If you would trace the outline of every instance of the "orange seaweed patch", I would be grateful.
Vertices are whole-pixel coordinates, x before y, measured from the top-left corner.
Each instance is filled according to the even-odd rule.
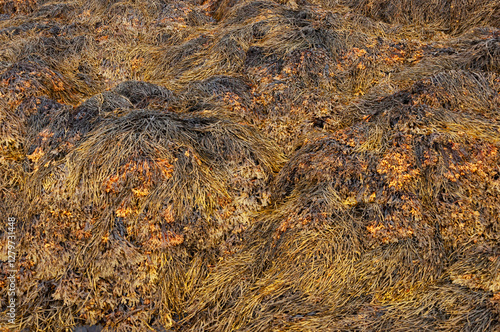
[[[419,169],[413,167],[412,160],[408,154],[404,154],[397,152],[393,153],[390,153],[384,156],[377,167],[377,172],[380,174],[386,174],[389,178],[389,187],[392,187],[396,189],[401,189],[412,182],[420,173]]]
[[[132,192],[133,192],[135,196],[140,197],[144,197],[148,195],[149,194],[149,190],[146,188],[132,188]]]
[[[128,216],[133,213],[133,210],[129,207],[120,207],[115,211],[116,215],[116,216],[124,218]]]
[[[166,209],[165,208],[161,214],[161,215],[163,219],[166,223],[173,223],[175,220],[173,212],[172,207],[170,204]]]
[[[35,163],[38,162],[39,159],[45,155],[45,154],[42,148],[41,147],[37,147],[33,153],[27,156],[28,159]]]
[[[174,171],[174,167],[170,162],[168,159],[161,159],[159,158],[155,160],[158,165],[160,168],[162,173],[165,177],[166,179],[170,179],[172,176]],[[177,160],[177,158],[175,158],[174,161],[175,163]]]

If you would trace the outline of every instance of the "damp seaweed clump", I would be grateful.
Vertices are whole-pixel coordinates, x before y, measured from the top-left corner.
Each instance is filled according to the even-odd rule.
[[[81,323],[95,324],[104,322],[107,327],[119,330],[142,329],[150,325],[171,326],[182,314],[186,297],[217,261],[242,244],[239,234],[251,224],[250,214],[268,204],[270,195],[266,186],[282,160],[279,151],[269,142],[246,126],[212,115],[177,114],[166,111],[133,108],[132,100],[128,99],[130,105],[115,103],[123,108],[107,113],[105,106],[92,113],[92,107],[99,108],[96,101],[110,99],[110,92],[92,98],[76,108],[63,126],[68,129],[65,134],[57,131],[59,120],[51,121],[34,137],[30,165],[32,169],[25,192],[30,202],[27,207],[22,257],[31,263],[21,275],[24,281],[21,289],[30,297],[18,307],[21,312],[30,312],[23,324],[35,324],[62,328]],[[34,299],[46,305],[33,307]]]

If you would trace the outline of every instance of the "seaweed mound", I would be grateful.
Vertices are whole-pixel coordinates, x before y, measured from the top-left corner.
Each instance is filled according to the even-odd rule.
[[[429,1],[398,0],[394,1],[382,0],[368,1],[370,0],[347,0],[342,2],[367,16],[373,17],[387,22],[405,24],[415,24],[422,25],[444,30],[450,33],[459,33],[472,26],[493,26],[498,28],[500,24],[500,5],[494,1],[479,0],[461,1],[457,0]]]
[[[240,233],[251,225],[251,214],[268,204],[270,195],[266,186],[282,161],[279,151],[270,142],[248,127],[211,115],[180,114],[149,109],[135,109],[134,105],[145,101],[145,95],[165,96],[161,88],[146,84],[134,84],[142,89],[131,89],[131,84],[123,84],[113,91],[90,99],[72,111],[64,108],[54,111],[58,117],[46,112],[47,123],[32,140],[35,151],[29,156],[33,169],[25,191],[31,203],[27,209],[22,255],[30,264],[21,276],[26,297],[19,310],[27,315],[23,324],[62,328],[84,322],[96,325],[106,316],[108,325],[118,330],[143,329],[150,325],[169,326],[181,315],[186,296],[215,263],[241,244]],[[75,129],[57,133],[61,112],[73,114],[62,127]],[[90,113],[98,100],[104,100],[98,112]],[[104,112],[116,106],[122,107],[120,112]],[[118,100],[117,95],[128,103],[114,103],[105,101]],[[80,116],[85,109],[88,117]]]

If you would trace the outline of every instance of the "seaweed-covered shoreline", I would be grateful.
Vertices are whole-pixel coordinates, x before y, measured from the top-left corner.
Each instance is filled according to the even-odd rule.
[[[15,299],[15,324],[2,323],[0,331],[66,331],[89,329],[127,331],[498,331],[500,322],[500,2],[481,0],[287,0],[81,1],[7,0],[0,2],[0,238],[1,248],[0,292],[2,316],[9,312],[10,297]],[[9,219],[16,218],[15,297],[9,290]]]

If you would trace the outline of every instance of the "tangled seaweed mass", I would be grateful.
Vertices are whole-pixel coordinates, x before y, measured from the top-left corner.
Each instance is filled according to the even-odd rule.
[[[500,331],[500,2],[496,0],[67,0],[0,0],[0,236],[1,250],[0,290],[2,331]],[[7,222],[16,219],[15,245],[11,245],[13,227]],[[15,306],[15,319],[3,320]]]

